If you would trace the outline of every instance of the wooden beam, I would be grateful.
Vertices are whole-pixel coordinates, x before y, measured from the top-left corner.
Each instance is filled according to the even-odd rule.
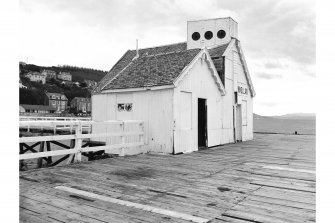
[[[39,153],[40,153],[44,151],[44,146],[45,142],[43,140],[40,144]],[[39,158],[37,162],[37,167],[40,168],[42,167],[43,159],[41,158]]]
[[[65,155],[70,154],[72,154],[76,152],[72,149],[68,149],[70,150],[59,150],[47,152],[31,153],[27,154],[23,154],[19,155],[19,160],[30,159],[38,158],[42,157],[53,156]]]
[[[315,174],[316,172],[311,170],[301,169],[290,168],[275,166],[263,166],[263,168],[271,169],[276,170],[282,170],[286,171],[297,172],[308,173]]]
[[[63,186],[56,186],[55,189],[56,189],[72,193],[91,198],[96,199],[103,201],[121,205],[129,207],[131,207],[150,212],[167,216],[179,219],[181,219],[197,223],[204,223],[209,222],[210,219],[207,219],[188,214],[178,212],[160,208],[155,207],[138,203],[136,203],[124,200],[113,198],[108,196],[104,196],[80,190],[69,187]]]
[[[50,143],[48,140],[46,143],[47,147],[47,151],[51,151],[51,148]],[[52,162],[52,157],[50,156],[48,157],[47,158],[47,163],[49,166]]]
[[[74,154],[72,153],[71,155],[70,153],[67,163],[68,164],[72,163],[74,158]],[[72,151],[75,146],[75,139],[72,139],[70,142],[70,149],[71,147]]]

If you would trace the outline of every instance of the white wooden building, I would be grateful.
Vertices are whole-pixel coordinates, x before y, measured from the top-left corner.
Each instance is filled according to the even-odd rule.
[[[253,99],[255,93],[237,34],[237,24],[232,18],[220,18],[215,19],[196,21],[189,21],[187,25],[187,42],[136,50],[128,50],[101,81],[92,93],[92,117],[94,121],[117,120],[143,120],[145,128],[144,147],[132,150],[132,154],[142,152],[171,153],[175,154],[195,151],[203,147],[211,147],[223,144],[253,139]]]

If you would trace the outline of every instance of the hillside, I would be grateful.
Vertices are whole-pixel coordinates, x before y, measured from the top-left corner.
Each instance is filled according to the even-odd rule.
[[[300,113],[292,113],[294,114],[289,114],[278,116],[262,116],[254,113],[254,132],[271,133],[276,133],[293,134],[297,131],[297,134],[307,134],[316,135],[316,114]]]
[[[316,118],[316,114],[314,113],[291,113],[283,115],[277,116],[262,116],[254,113],[253,115],[254,119],[263,119],[267,118],[284,119],[288,119],[305,120],[315,120]]]
[[[20,79],[22,83],[26,88],[19,88],[19,104],[25,104],[40,105],[44,104],[45,96],[45,92],[58,93],[64,93],[70,102],[74,97],[91,97],[91,91],[93,87],[88,85],[83,81],[88,80],[98,82],[103,78],[106,73],[105,71],[88,68],[84,68],[71,66],[56,66],[48,67],[40,66],[32,64],[21,64],[21,62],[19,66],[20,70]],[[63,84],[61,80],[53,79],[49,80],[44,84],[37,82],[30,81],[29,78],[25,77],[28,72],[33,71],[40,72],[44,70],[52,70],[56,72],[69,72],[72,76],[72,82],[67,84]],[[78,87],[74,82],[78,82],[79,83]]]
[[[89,68],[78,67],[66,65],[60,66],[54,66],[48,67],[40,66],[32,64],[28,64],[24,65],[20,64],[20,75],[23,75],[31,71],[35,71],[40,72],[45,69],[50,70],[52,70],[58,73],[59,72],[68,72],[72,74],[72,80],[75,82],[83,82],[84,80],[88,80],[99,81],[104,77],[107,72],[105,71]]]
[[[286,119],[314,119],[316,118],[316,114],[314,113],[289,113],[291,114],[287,114],[280,116],[274,116],[275,118]]]

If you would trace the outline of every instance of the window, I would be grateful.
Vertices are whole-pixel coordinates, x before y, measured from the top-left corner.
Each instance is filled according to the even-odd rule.
[[[192,39],[195,41],[199,40],[200,38],[200,34],[198,32],[194,32],[192,35]]]
[[[217,33],[217,37],[221,39],[222,39],[226,36],[226,32],[223,30],[219,30]]]
[[[205,38],[208,40],[212,39],[213,35],[214,34],[210,31],[207,31],[205,34]]]
[[[118,111],[121,112],[125,111],[127,112],[131,112],[132,110],[132,103],[121,103],[119,104],[118,105]]]

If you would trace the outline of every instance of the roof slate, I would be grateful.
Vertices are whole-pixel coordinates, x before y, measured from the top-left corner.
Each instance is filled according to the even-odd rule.
[[[212,58],[214,58],[221,57],[227,48],[229,44],[230,43],[226,43],[226,44],[221,45],[217,47],[212,48],[208,50],[211,57]]]
[[[139,57],[133,61],[133,59],[136,55],[136,50],[128,50],[105,76],[99,83],[97,87],[93,91],[93,93],[98,93],[104,90],[134,88],[160,86],[167,85],[171,85],[181,72],[192,60],[200,51],[202,49],[193,49],[187,50],[187,42],[156,47],[141,49],[139,51]],[[211,57],[222,56],[229,43],[213,48],[209,50]]]
[[[128,67],[119,75],[114,78],[104,89],[121,89],[128,88],[151,87],[156,86],[171,85],[181,72],[192,60],[196,56],[200,50],[196,49],[194,50],[190,50],[170,53],[158,55],[154,55],[141,57],[130,63]]]

